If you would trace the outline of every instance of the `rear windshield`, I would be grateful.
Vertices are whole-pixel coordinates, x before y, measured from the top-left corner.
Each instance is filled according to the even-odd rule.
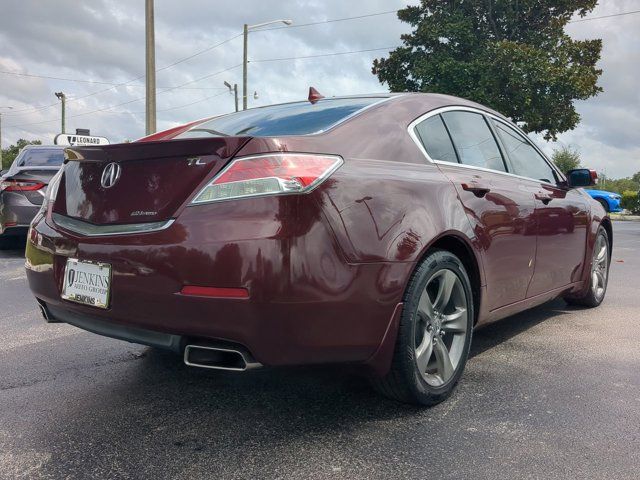
[[[352,114],[382,99],[374,98],[363,98],[331,99],[322,100],[315,104],[308,102],[302,102],[270,106],[243,111],[221,116],[195,126],[174,138],[191,138],[215,136],[239,136],[244,135],[259,136],[303,135],[321,132]]]
[[[61,166],[64,159],[64,149],[26,149],[21,154],[18,160],[18,166]]]

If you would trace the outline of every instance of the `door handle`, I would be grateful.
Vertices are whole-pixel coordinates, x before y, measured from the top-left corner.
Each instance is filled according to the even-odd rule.
[[[481,198],[491,191],[490,190],[489,186],[478,182],[472,182],[468,183],[461,183],[463,190],[472,192],[476,197]]]
[[[553,198],[551,195],[540,192],[535,194],[535,198],[538,200],[542,201],[545,205],[549,204]]]

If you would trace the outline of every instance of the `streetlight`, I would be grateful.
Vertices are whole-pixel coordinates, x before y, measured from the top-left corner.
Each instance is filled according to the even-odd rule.
[[[65,133],[65,109],[66,95],[62,92],[55,92],[55,96],[59,99],[61,100],[62,115],[61,118],[61,133]]]
[[[230,93],[234,95],[235,99],[235,111],[238,112],[238,97],[237,84],[232,85],[226,81],[224,81],[224,85],[229,89]]]
[[[261,27],[273,24],[279,23],[283,23],[288,26],[293,24],[293,21],[288,19],[280,19],[252,25],[244,24],[243,33],[244,44],[243,45],[243,110],[247,110],[247,75],[248,53],[248,34],[250,30],[254,30]]]
[[[0,111],[0,170],[2,170],[2,143],[1,139],[2,127],[2,122],[1,124],[2,118],[2,112]],[[14,108],[10,106],[0,106],[0,110],[4,109],[10,110]]]

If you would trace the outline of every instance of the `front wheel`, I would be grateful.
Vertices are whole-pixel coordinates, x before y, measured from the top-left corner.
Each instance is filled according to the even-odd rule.
[[[447,251],[435,250],[423,260],[410,279],[404,298],[404,306],[400,321],[396,345],[390,371],[385,377],[372,380],[376,389],[386,396],[402,402],[426,405],[434,405],[446,399],[453,391],[464,369],[469,353],[472,334],[474,314],[471,284],[465,268],[458,257]]]
[[[589,283],[589,289],[582,296],[576,297],[566,297],[565,300],[569,305],[577,305],[589,307],[596,307],[600,305],[604,299],[608,283],[608,279],[610,263],[610,247],[609,238],[606,229],[600,225],[597,235],[592,255],[591,272]]]

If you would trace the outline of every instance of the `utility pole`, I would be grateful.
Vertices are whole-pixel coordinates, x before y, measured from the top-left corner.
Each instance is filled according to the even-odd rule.
[[[243,29],[243,91],[242,98],[243,110],[247,110],[247,75],[248,53],[248,34],[249,28],[248,24],[244,24]]]
[[[59,99],[61,100],[61,132],[59,133],[65,133],[65,113],[66,95],[62,92],[55,92],[55,96]]]
[[[224,84],[234,96],[235,98],[235,112],[238,112],[239,105],[238,98],[238,91],[237,84],[234,84],[232,88],[231,84],[224,80]]]
[[[156,132],[156,104],[155,49],[154,20],[154,0],[146,0],[145,8],[146,22],[146,136]]]
[[[256,29],[265,26],[278,23],[282,23],[288,26],[292,25],[293,21],[288,19],[278,19],[280,20],[275,20],[253,25],[244,24],[243,29],[243,83],[242,96],[243,110],[247,110],[247,101],[248,97],[247,88],[247,77],[248,55],[248,34],[250,30]]]
[[[2,112],[0,111],[0,170],[2,170],[2,135],[1,137],[2,131]],[[1,108],[0,106],[0,110],[4,109],[13,109],[13,107],[9,106],[2,106]]]

